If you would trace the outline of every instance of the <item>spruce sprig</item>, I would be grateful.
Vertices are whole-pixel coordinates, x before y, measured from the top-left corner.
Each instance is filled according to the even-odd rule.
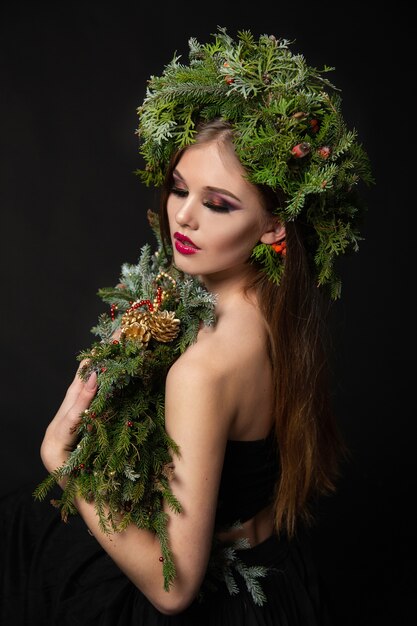
[[[75,498],[82,498],[94,504],[101,530],[105,533],[122,532],[130,524],[155,533],[160,543],[164,588],[168,591],[176,575],[167,529],[168,511],[178,515],[183,508],[171,490],[170,481],[175,471],[173,461],[182,452],[166,431],[164,396],[166,375],[172,364],[196,338],[200,325],[215,324],[215,297],[205,290],[196,278],[183,274],[168,264],[154,214],[147,215],[159,245],[153,253],[148,243],[143,247],[137,265],[127,264],[122,265],[119,285],[99,290],[99,295],[110,307],[110,313],[102,313],[92,331],[100,339],[78,354],[78,360],[84,362],[79,371],[81,378],[86,381],[94,370],[98,378],[98,390],[88,409],[80,416],[77,444],[66,462],[42,481],[34,491],[34,497],[42,501],[54,486],[65,477],[66,483],[60,499],[51,501],[60,511],[63,520],[76,513]],[[160,311],[172,311],[180,322],[178,335],[172,340],[152,337],[144,343],[132,337],[119,336],[125,313],[132,309],[149,314],[154,305]]]
[[[235,595],[239,593],[240,589],[239,583],[243,583],[248,591],[251,595],[255,604],[262,606],[267,600],[266,596],[261,584],[260,580],[268,575],[269,571],[269,567],[256,565],[250,566],[246,565],[241,557],[244,553],[243,551],[250,548],[249,541],[245,538],[241,538],[228,542],[224,542],[214,537],[212,543],[206,575],[198,595],[198,601],[203,601],[206,594],[217,590],[220,583],[225,585],[230,595]],[[240,521],[236,521],[229,530],[242,528]]]

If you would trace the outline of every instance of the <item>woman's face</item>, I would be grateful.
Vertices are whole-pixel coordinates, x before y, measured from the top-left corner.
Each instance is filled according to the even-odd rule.
[[[196,144],[188,148],[181,157],[173,173],[173,185],[168,196],[167,212],[175,265],[183,271],[192,275],[201,275],[202,279],[211,277],[218,279],[242,275],[247,273],[247,262],[255,245],[261,240],[270,238],[271,225],[277,222],[266,211],[262,205],[258,191],[245,177],[245,172],[231,146],[213,141],[208,143]]]

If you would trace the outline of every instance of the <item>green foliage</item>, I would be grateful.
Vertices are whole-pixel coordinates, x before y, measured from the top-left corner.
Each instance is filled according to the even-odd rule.
[[[351,235],[357,231],[364,207],[357,198],[357,186],[360,181],[370,184],[373,180],[367,155],[358,140],[356,129],[348,129],[341,111],[341,99],[339,91],[326,75],[335,69],[327,66],[320,70],[308,65],[303,55],[290,51],[291,41],[262,34],[257,40],[249,31],[240,31],[234,41],[220,26],[210,42],[202,45],[194,38],[189,39],[189,63],[184,65],[176,54],[160,76],[151,76],[143,104],[138,108],[140,151],[146,164],[146,168],[137,172],[146,185],[161,185],[169,159],[176,150],[194,143],[198,123],[220,117],[229,122],[234,132],[235,149],[252,182],[283,191],[287,200],[276,212],[283,222],[299,219],[311,227],[310,254],[317,271],[318,285],[328,284],[332,297],[339,297],[340,281],[335,271],[335,257],[357,248],[358,238]],[[259,249],[254,253],[258,261],[264,262],[268,275],[278,282],[282,273],[280,264],[273,263],[267,253]],[[336,228],[340,228],[339,245],[324,241],[328,219],[333,217]],[[301,157],[292,151],[301,144],[307,144],[308,150]],[[275,264],[278,274],[272,271]],[[334,238],[333,229],[329,237]]]
[[[102,313],[92,332],[100,338],[87,349],[80,352],[78,359],[86,361],[80,370],[80,377],[86,381],[94,370],[98,377],[98,390],[88,410],[80,416],[77,445],[64,465],[44,479],[34,492],[36,498],[42,500],[60,479],[66,477],[66,485],[59,500],[53,502],[64,520],[77,512],[74,503],[76,496],[94,504],[103,533],[121,532],[130,524],[155,533],[159,539],[163,561],[164,588],[168,590],[175,577],[175,568],[166,527],[168,518],[164,504],[175,514],[181,513],[181,505],[172,492],[170,485],[173,469],[173,458],[180,455],[179,447],[165,432],[164,390],[167,372],[178,357],[196,338],[200,324],[210,325],[215,322],[214,310],[215,300],[196,279],[169,267],[160,242],[160,236],[154,219],[153,227],[159,246],[153,254],[149,245],[143,246],[137,265],[122,265],[120,281],[117,287],[102,289],[98,292],[104,301],[110,305],[111,314]],[[178,337],[170,341],[160,341],[152,337],[146,345],[132,338],[114,339],[114,333],[120,330],[123,314],[144,299],[154,303],[158,288],[163,290],[164,295],[157,310],[175,311],[175,319],[180,320]],[[149,312],[149,304],[143,303],[136,310]]]
[[[236,595],[239,591],[239,585],[237,579],[237,575],[239,575],[256,604],[260,606],[266,602],[266,597],[259,579],[264,578],[268,573],[268,568],[264,566],[247,566],[240,557],[241,551],[250,548],[249,542],[243,538],[226,543],[214,537],[211,549],[209,561],[205,579],[199,593],[198,597],[199,601],[203,601],[206,594],[217,590],[219,583],[225,584],[230,595]],[[240,528],[241,524],[237,521],[232,528]]]
[[[270,280],[279,283],[281,279],[284,269],[284,262],[282,256],[275,253],[271,246],[266,244],[260,243],[253,249],[252,258],[261,264],[266,272]]]

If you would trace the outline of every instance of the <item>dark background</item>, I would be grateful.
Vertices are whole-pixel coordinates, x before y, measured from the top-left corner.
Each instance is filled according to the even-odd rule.
[[[2,344],[1,438],[0,471],[2,492],[28,482],[32,488],[45,474],[39,458],[39,447],[45,427],[55,412],[74,373],[77,353],[92,342],[90,330],[105,307],[95,294],[99,288],[117,283],[121,262],[136,262],[141,247],[151,237],[145,216],[147,208],[156,208],[157,198],[132,172],[139,167],[136,108],[144,98],[146,79],[171,59],[175,50],[186,55],[190,35],[204,42],[219,24],[233,34],[248,27],[256,35],[266,33],[296,41],[291,48],[305,54],[311,65],[336,67],[330,78],[342,89],[345,115],[350,125],[356,127],[372,161],[377,186],[366,192],[369,209],[360,253],[342,264],[343,297],[333,310],[335,401],[344,433],[351,452],[336,496],[324,503],[320,521],[312,535],[317,557],[334,606],[334,626],[410,625],[415,616],[416,586],[414,541],[415,455],[415,411],[408,392],[414,382],[415,320],[415,259],[411,241],[414,220],[415,106],[410,90],[414,84],[411,23],[398,2],[386,9],[353,2],[224,4],[211,1],[208,6],[180,1],[170,4],[144,3],[9,3],[0,10],[0,76],[1,312]]]

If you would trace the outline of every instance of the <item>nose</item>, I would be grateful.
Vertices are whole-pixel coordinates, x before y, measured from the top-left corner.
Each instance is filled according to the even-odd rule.
[[[177,209],[175,216],[176,221],[180,227],[188,227],[194,231],[198,226],[198,216],[197,203],[195,199],[190,195],[182,199],[180,205]]]

